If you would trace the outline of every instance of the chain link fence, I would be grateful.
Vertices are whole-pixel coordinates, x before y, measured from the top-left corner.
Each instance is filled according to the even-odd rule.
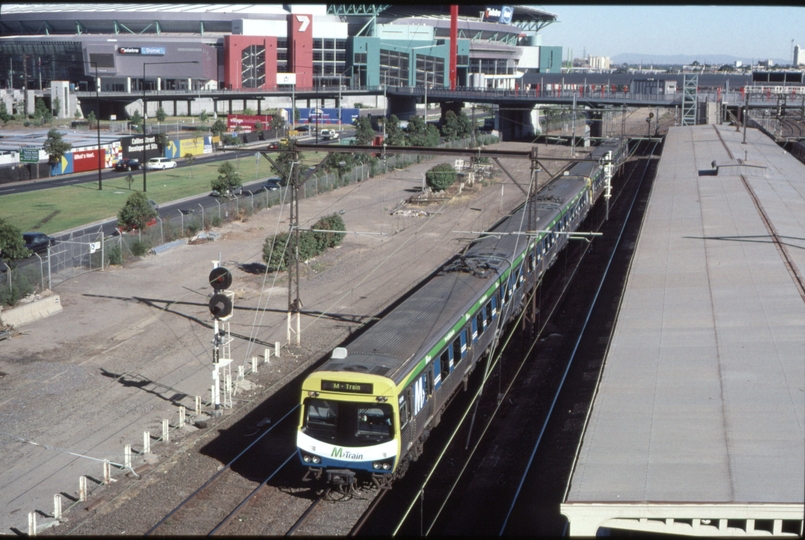
[[[175,242],[194,238],[200,233],[237,219],[243,219],[261,210],[290,200],[286,194],[287,186],[274,191],[263,190],[252,192],[245,189],[238,197],[218,199],[215,206],[198,205],[198,209],[179,209],[175,216],[160,216],[154,225],[143,230],[105,236],[101,227],[89,233],[71,235],[50,248],[48,252],[22,261],[13,269],[0,266],[0,305],[10,305],[31,293],[37,293],[84,274],[103,269],[111,264],[117,265],[152,252],[158,252]],[[431,160],[438,155],[432,154],[387,154],[384,159],[381,155],[348,170],[325,173],[317,171],[309,177],[300,190],[300,198],[306,198],[365,180],[392,170]],[[441,145],[452,148],[468,148],[472,142],[471,138],[447,142]],[[498,137],[481,135],[476,142],[481,145],[497,142]]]

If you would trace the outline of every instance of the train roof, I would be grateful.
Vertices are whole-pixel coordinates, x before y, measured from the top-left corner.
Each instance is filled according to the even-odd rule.
[[[469,312],[494,283],[497,278],[508,271],[512,254],[520,254],[525,248],[528,238],[525,234],[510,234],[524,231],[528,228],[527,207],[524,205],[489,229],[488,234],[474,241],[463,254],[450,260],[418,290],[371,328],[347,346],[347,358],[333,358],[324,363],[318,370],[325,371],[347,371],[380,375],[391,379],[398,385],[411,373],[411,362],[419,362],[451,329],[458,321],[458,315]],[[596,162],[579,162],[570,169],[571,175],[556,178],[540,191],[537,198],[537,230],[546,230],[559,217],[561,209],[580,193],[590,174],[600,165]],[[608,151],[618,149],[622,143],[619,139],[607,139],[590,154],[594,158],[602,156]]]

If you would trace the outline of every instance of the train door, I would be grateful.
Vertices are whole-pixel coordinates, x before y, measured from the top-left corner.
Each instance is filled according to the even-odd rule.
[[[411,412],[412,410],[412,393],[410,387],[401,392],[399,399],[399,414],[401,445],[403,453],[407,452],[413,444],[413,434],[415,433],[414,424]]]

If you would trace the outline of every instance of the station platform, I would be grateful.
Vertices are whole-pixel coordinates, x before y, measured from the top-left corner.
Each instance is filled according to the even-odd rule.
[[[805,166],[759,131],[737,132],[734,127],[709,125],[670,128],[592,408],[588,416],[561,511],[568,519],[571,536],[590,536],[616,530],[707,536],[802,535],[805,505]]]

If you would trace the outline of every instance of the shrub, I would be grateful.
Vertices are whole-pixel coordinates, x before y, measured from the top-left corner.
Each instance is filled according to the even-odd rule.
[[[443,163],[431,168],[426,174],[426,183],[433,191],[441,191],[446,189],[454,183],[456,179],[456,172],[452,166],[447,163]]]
[[[108,251],[108,263],[116,265],[122,265],[123,261],[123,256],[121,247],[118,245],[111,247]]]
[[[222,222],[222,219],[218,216],[214,216],[211,221],[211,225],[214,227],[220,227]]]
[[[136,240],[131,246],[131,251],[134,256],[143,256],[147,254],[151,248],[150,244],[144,241]]]
[[[0,305],[13,306],[22,299],[34,292],[34,288],[25,275],[21,273],[15,273],[13,279],[13,285],[10,289],[7,285],[0,287]]]
[[[278,271],[283,271],[287,266],[288,260],[287,253],[289,233],[285,232],[274,236],[267,237],[264,243],[263,252],[263,260],[269,268]]]

